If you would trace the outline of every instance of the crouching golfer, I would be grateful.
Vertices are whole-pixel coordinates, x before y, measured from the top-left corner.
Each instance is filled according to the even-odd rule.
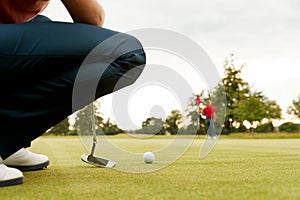
[[[30,152],[26,149],[33,140],[77,110],[102,96],[133,83],[143,70],[146,60],[144,51],[138,40],[131,36],[102,28],[104,17],[104,11],[96,0],[61,0],[75,23],[54,22],[44,16],[38,15],[48,4],[50,0],[0,0],[0,122],[0,186],[15,185],[23,182],[23,175],[21,171],[41,170],[50,164],[47,156]],[[74,109],[73,96],[75,83],[84,86],[88,86],[89,79],[98,80],[93,99],[82,97],[82,102],[77,102],[78,106]],[[102,74],[94,74],[92,70],[86,67],[87,72],[82,72],[88,76],[81,76],[79,83],[77,79],[79,72],[82,68],[82,64],[90,52],[97,46],[108,39],[119,34],[121,39],[114,39],[112,43],[107,43],[96,52],[90,64],[95,71],[101,67],[108,66]],[[123,53],[126,46],[131,46],[133,50]],[[84,89],[89,91],[89,86]]]

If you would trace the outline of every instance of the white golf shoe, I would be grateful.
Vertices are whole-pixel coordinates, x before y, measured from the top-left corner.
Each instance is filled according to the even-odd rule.
[[[7,165],[9,167],[16,168],[22,171],[29,171],[40,170],[47,167],[49,165],[49,161],[48,157],[44,155],[38,154],[33,153],[24,148],[23,148],[18,151],[2,161],[2,163],[0,159],[0,163]]]
[[[23,183],[23,175],[21,171],[17,169],[8,167],[3,164],[0,164],[0,187],[5,186],[7,186],[19,184]],[[0,158],[1,160],[1,156]]]

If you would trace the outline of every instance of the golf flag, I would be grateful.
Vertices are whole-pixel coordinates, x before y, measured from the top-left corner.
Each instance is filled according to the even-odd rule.
[[[200,95],[196,95],[196,104],[199,106],[201,102]]]

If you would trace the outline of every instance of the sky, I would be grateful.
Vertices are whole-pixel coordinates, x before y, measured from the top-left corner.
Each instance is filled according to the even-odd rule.
[[[235,54],[236,66],[245,65],[242,71],[242,78],[250,84],[252,91],[260,91],[271,100],[275,100],[281,107],[284,113],[293,100],[299,97],[300,91],[299,83],[300,77],[300,41],[299,37],[300,33],[300,0],[251,0],[213,0],[209,1],[199,0],[135,0],[121,1],[103,0],[99,1],[104,8],[106,15],[106,19],[104,27],[123,32],[144,28],[157,28],[175,31],[188,37],[202,47],[212,60],[217,68],[222,77],[224,70],[223,66],[224,61],[231,53]],[[70,17],[62,5],[59,0],[53,0],[43,13],[48,16],[53,20],[62,21],[71,21]]]

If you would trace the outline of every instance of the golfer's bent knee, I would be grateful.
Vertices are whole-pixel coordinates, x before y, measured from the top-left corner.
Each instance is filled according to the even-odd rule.
[[[146,62],[146,55],[142,46],[140,42],[135,37],[125,34],[119,34],[111,40],[112,42],[108,42],[108,44],[112,50],[109,52],[112,59],[113,60],[105,72],[102,80],[100,80],[101,84],[105,85],[105,87],[101,87],[100,96],[116,91],[122,88],[130,85],[134,83],[138,78],[142,72],[145,66]]]
[[[118,65],[120,72],[126,72],[131,70],[135,68],[143,69],[146,63],[146,56],[142,46],[139,40],[136,38],[132,36],[125,34],[121,34],[117,36],[117,37],[119,41],[115,44],[119,46],[115,49],[115,53],[117,54],[117,58],[115,61]]]

